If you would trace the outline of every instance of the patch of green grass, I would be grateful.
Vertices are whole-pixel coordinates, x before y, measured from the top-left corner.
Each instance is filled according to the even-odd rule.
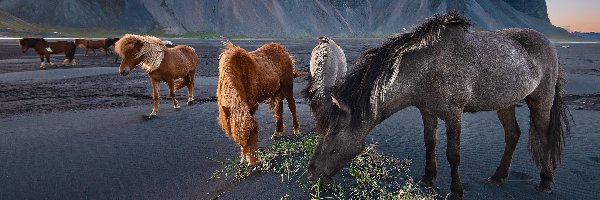
[[[273,172],[281,176],[282,182],[296,184],[313,199],[404,199],[408,200],[417,199],[432,199],[441,198],[433,189],[425,189],[414,183],[413,179],[408,174],[411,160],[401,160],[382,154],[376,150],[376,145],[368,145],[361,154],[354,158],[349,166],[340,172],[339,182],[328,185],[323,185],[319,182],[310,184],[307,180],[307,166],[320,137],[316,135],[307,135],[299,138],[285,138],[274,141],[265,148],[259,150],[258,156],[261,161],[257,166],[250,167],[244,162],[240,162],[236,159],[229,159],[221,162],[223,167],[213,173],[213,178],[224,178],[231,177],[237,180],[241,181],[255,172],[269,173]],[[294,198],[287,195],[281,199]]]

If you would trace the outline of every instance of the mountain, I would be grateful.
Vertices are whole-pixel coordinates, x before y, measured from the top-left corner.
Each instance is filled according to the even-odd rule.
[[[459,10],[468,16],[475,24],[475,30],[493,30],[511,27],[522,27],[533,28],[549,35],[569,35],[565,30],[553,26],[548,18],[545,0],[423,0],[419,1],[409,0],[207,0],[203,1],[193,0],[13,0],[1,0],[0,8],[30,23],[45,24],[70,27],[102,27],[138,31],[160,30],[166,33],[211,32],[222,34],[267,37],[296,37],[320,35],[343,36],[382,36],[404,31],[436,13],[443,13],[451,9]]]

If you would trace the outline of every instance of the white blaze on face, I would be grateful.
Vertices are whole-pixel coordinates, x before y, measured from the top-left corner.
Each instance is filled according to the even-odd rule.
[[[49,47],[48,47],[45,49],[49,52],[53,52],[51,48]]]

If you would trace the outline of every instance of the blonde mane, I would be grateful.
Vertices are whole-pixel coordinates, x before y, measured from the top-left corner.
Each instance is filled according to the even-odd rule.
[[[144,36],[132,34],[127,34],[115,44],[115,51],[123,57],[127,51],[131,50],[134,46],[134,42],[138,41],[142,43],[142,47],[139,49],[138,53],[135,54],[135,58],[142,58],[141,64],[143,69],[149,73],[159,68],[160,65],[164,57],[164,51],[167,47],[165,45],[160,39],[153,36]]]

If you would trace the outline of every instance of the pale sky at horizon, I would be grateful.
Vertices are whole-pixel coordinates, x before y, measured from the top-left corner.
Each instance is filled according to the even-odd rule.
[[[591,32],[600,32],[600,0],[546,0],[549,17],[553,25],[566,28],[572,31]]]

